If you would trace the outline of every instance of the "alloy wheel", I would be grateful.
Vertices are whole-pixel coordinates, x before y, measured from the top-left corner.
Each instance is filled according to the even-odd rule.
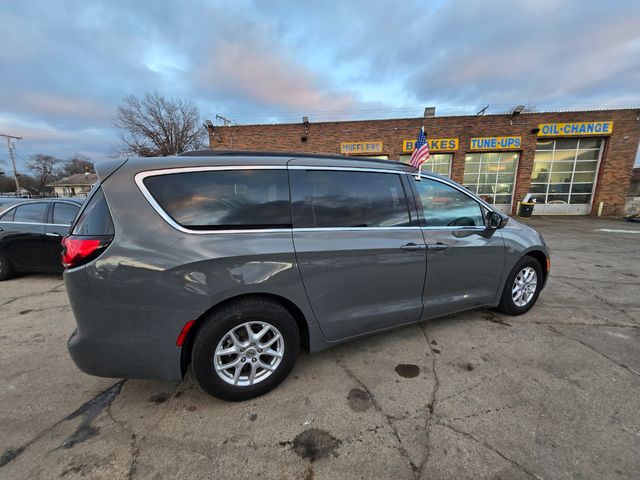
[[[535,270],[531,267],[524,267],[516,276],[512,288],[512,297],[514,304],[518,307],[525,307],[533,298],[537,288],[537,275]]]
[[[214,369],[219,378],[229,384],[236,386],[251,386],[263,381],[274,373],[282,361],[284,353],[284,340],[277,328],[267,322],[253,321],[244,323],[235,327],[225,334],[217,345],[214,355]]]

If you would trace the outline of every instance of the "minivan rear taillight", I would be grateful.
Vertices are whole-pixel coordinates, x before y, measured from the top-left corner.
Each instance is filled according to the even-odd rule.
[[[62,239],[62,263],[65,268],[73,268],[85,264],[98,257],[112,241],[115,233],[113,221],[101,185],[98,185],[88,202],[80,213],[71,229],[71,233]]]
[[[84,264],[98,257],[111,242],[113,236],[88,238],[86,237],[75,237],[71,235],[63,238],[62,243],[62,263],[65,268],[73,268]]]

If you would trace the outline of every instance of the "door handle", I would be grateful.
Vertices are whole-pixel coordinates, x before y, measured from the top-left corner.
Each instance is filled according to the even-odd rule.
[[[447,244],[440,242],[438,242],[434,244],[427,244],[426,246],[428,250],[433,251],[442,251],[447,250],[450,246]]]
[[[411,242],[399,247],[403,250],[408,252],[412,252],[416,251],[425,250],[428,248],[425,244],[416,244]]]
[[[48,236],[55,237],[57,238],[63,236],[57,233],[51,233],[47,232],[46,235]]]

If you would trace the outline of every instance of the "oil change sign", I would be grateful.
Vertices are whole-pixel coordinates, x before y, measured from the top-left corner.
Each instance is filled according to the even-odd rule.
[[[471,138],[470,143],[470,150],[500,150],[521,149],[521,137],[509,136],[507,137],[479,137]]]
[[[436,138],[434,139],[427,139],[429,146],[429,151],[454,151],[458,149],[458,138]],[[403,140],[402,151],[406,153],[409,152],[413,152],[416,139],[412,139],[410,140]]]
[[[612,133],[613,127],[613,121],[605,121],[603,122],[583,122],[563,123],[539,124],[538,128],[539,128],[538,136],[574,136],[597,135],[608,135]]]

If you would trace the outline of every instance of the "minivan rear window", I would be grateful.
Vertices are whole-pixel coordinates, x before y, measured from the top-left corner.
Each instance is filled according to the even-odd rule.
[[[252,228],[285,228],[291,226],[291,213],[289,199],[288,175],[286,169],[245,169],[241,170],[220,170],[167,174],[147,177],[143,180],[145,186],[162,209],[177,223],[183,227],[196,230],[239,229]]]
[[[73,228],[72,235],[89,236],[114,235],[114,228],[112,218],[105,198],[101,187],[98,187],[96,191],[87,204]]]
[[[400,175],[388,173],[345,171],[311,170],[291,170],[293,222],[294,228],[359,227],[395,227],[411,225],[411,221],[408,204]]]

